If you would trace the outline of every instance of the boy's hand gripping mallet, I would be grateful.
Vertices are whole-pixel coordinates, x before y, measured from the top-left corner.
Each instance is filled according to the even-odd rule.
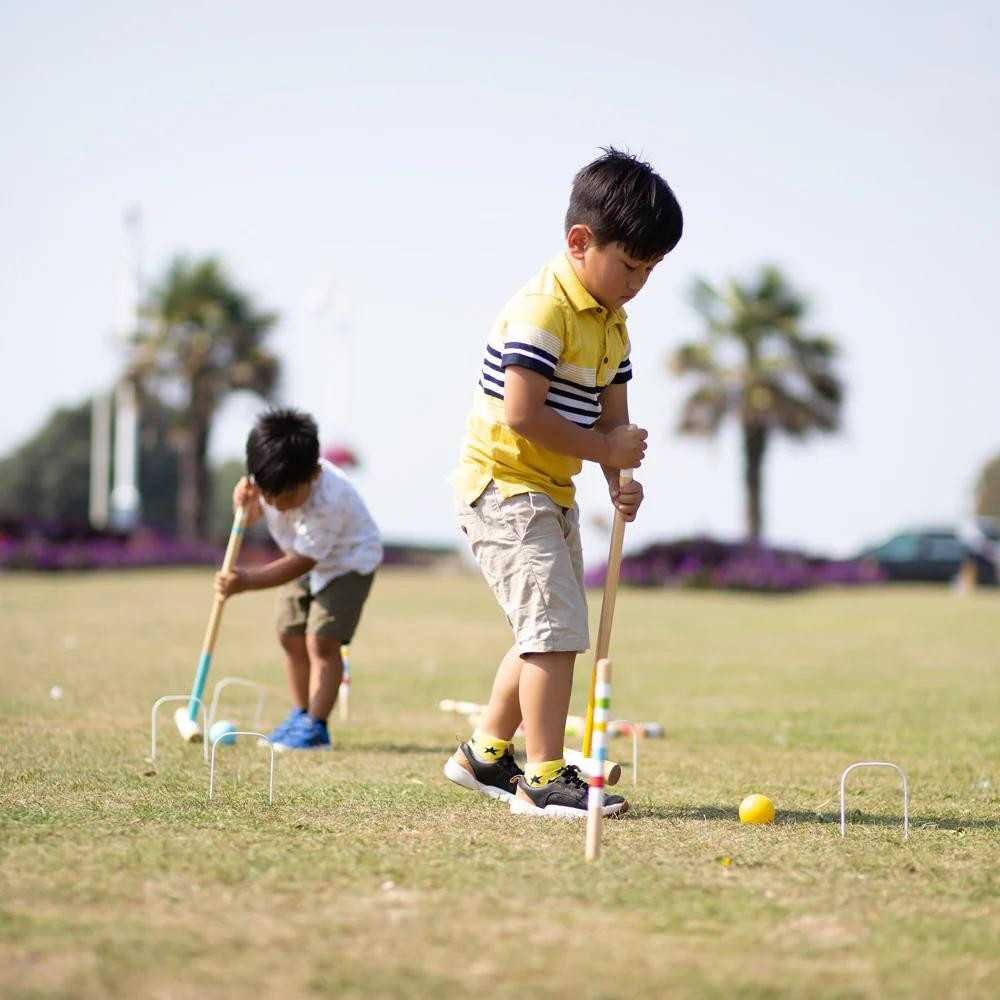
[[[177,709],[174,717],[177,728],[184,740],[190,742],[200,742],[204,737],[196,719],[200,707],[226,598],[216,591],[206,631],[188,706]],[[242,544],[245,509],[239,506],[235,513],[231,531],[221,570],[225,574],[230,572],[238,556]]]
[[[624,515],[616,508],[611,539],[594,662],[591,674],[582,748],[583,757],[588,760],[591,755],[598,662],[608,658],[619,576],[625,525]],[[619,474],[619,484],[622,488],[633,479],[632,470],[622,469]],[[607,778],[607,784],[616,784],[620,774],[620,769],[613,779],[610,773]]]

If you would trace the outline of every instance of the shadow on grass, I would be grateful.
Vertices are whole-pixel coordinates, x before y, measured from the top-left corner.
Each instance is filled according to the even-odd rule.
[[[413,755],[422,754],[444,755],[449,756],[455,752],[455,744],[444,746],[433,746],[414,744],[372,744],[370,745],[355,745],[354,749],[378,753]]]
[[[722,807],[714,805],[683,807],[642,807],[636,809],[635,818],[720,821],[732,822],[738,818],[737,810],[732,807]],[[975,829],[1000,830],[1000,823],[993,820],[925,816],[910,814],[910,830],[929,829],[940,829],[958,832]],[[809,824],[832,824],[839,827],[839,812],[824,812],[778,809],[774,825]],[[846,814],[847,826],[902,827],[902,812],[894,814],[871,814],[856,810],[847,810]]]

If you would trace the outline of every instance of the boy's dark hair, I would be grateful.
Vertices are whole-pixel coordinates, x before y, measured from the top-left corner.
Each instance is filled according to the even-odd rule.
[[[593,233],[598,246],[619,242],[629,256],[642,261],[651,260],[671,251],[680,240],[683,228],[681,208],[669,185],[646,163],[629,153],[610,147],[602,147],[604,155],[585,166],[575,176],[565,223],[566,233],[575,224],[586,225]]]
[[[270,410],[259,416],[247,439],[246,450],[247,470],[263,493],[272,496],[286,491],[309,481],[316,470],[319,460],[318,428],[313,418],[306,413],[289,408]]]

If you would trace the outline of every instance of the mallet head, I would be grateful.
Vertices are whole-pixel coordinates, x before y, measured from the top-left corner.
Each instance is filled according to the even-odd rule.
[[[197,722],[190,719],[188,710],[185,706],[177,709],[174,715],[174,720],[177,728],[181,736],[185,741],[194,743],[203,741],[203,734],[201,728]]]

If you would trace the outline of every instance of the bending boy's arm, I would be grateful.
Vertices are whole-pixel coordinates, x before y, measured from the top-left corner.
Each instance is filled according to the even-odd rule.
[[[255,590],[272,588],[290,582],[307,573],[317,564],[315,560],[294,553],[283,556],[262,567],[233,570],[229,574],[218,573],[216,577],[216,589],[224,598],[246,590]]]
[[[505,380],[504,404],[506,424],[519,434],[553,451],[585,460],[594,461],[613,469],[639,467],[645,450],[646,431],[629,425],[617,425],[604,431],[598,428],[583,428],[561,416],[545,403],[549,388],[549,379],[539,372],[517,365],[509,365],[504,368]]]
[[[251,481],[248,477],[244,476],[239,480],[234,488],[233,497],[233,504],[234,514],[241,506],[244,510],[244,525],[249,526],[261,518],[263,513],[260,504],[260,491]]]

